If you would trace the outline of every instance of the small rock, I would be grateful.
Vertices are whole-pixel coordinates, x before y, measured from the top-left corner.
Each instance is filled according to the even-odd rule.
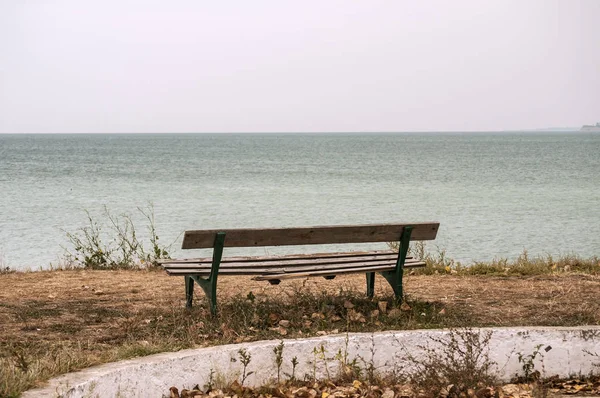
[[[344,308],[349,309],[350,309],[354,308],[354,304],[349,301],[350,300],[345,300],[344,304]]]
[[[438,314],[443,315],[447,312],[446,311],[445,308],[442,308],[438,313]]]
[[[317,331],[316,334],[318,336],[324,336],[328,333],[324,331]]]
[[[170,398],[180,398],[179,392],[177,388],[173,386],[169,389],[170,393]]]
[[[308,320],[306,320],[303,322],[303,326],[306,328],[310,328],[312,326],[312,322]]]
[[[400,307],[400,310],[405,311],[411,311],[411,307],[405,302],[403,302]]]
[[[269,315],[269,320],[272,325],[277,324],[279,320],[279,316],[277,314],[273,313],[272,313],[270,314]]]
[[[370,317],[373,318],[377,318],[379,316],[380,312],[379,310],[373,310],[372,312],[371,310]]]
[[[330,321],[332,322],[336,322],[342,320],[342,318],[341,317],[337,315],[334,315],[330,317]]]
[[[101,295],[105,293],[101,290],[95,290],[94,293],[96,295]]]
[[[290,321],[288,320],[280,320],[279,322],[279,326],[280,326],[284,328],[288,328],[290,325]]]
[[[396,319],[400,317],[401,317],[402,313],[399,308],[394,308],[390,310],[388,314],[388,317],[392,319]]]
[[[379,301],[378,304],[378,308],[381,313],[385,314],[387,310],[387,305],[388,305],[387,301]]]

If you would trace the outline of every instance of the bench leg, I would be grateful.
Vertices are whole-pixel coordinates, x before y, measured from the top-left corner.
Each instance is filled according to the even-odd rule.
[[[380,274],[385,278],[392,288],[394,292],[396,302],[401,304],[403,297],[402,275],[398,278],[397,272],[393,271],[385,271]]]
[[[192,307],[194,288],[194,281],[192,277],[190,276],[184,276],[185,280],[186,305],[186,308],[190,308]]]
[[[198,276],[191,276],[190,278],[194,281],[201,287],[205,294],[209,302],[210,310],[213,316],[217,314],[217,299],[216,294],[217,280],[216,273],[214,278],[210,277],[206,279],[204,279]]]
[[[405,226],[400,238],[400,244],[396,268],[394,271],[386,271],[381,273],[391,286],[394,292],[396,302],[401,303],[403,299],[403,279],[404,265],[408,251],[411,233],[413,228],[412,226]]]
[[[219,231],[216,235],[215,239],[211,272],[208,278],[205,279],[197,275],[185,275],[186,295],[186,307],[189,308],[192,306],[194,283],[195,282],[201,287],[209,301],[210,311],[214,317],[217,313],[217,283],[218,273],[224,247],[225,233]]]
[[[375,272],[368,272],[367,274],[366,272],[367,292],[367,297],[372,298],[374,297],[375,276]]]

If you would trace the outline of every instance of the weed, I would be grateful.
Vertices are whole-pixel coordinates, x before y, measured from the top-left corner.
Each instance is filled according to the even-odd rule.
[[[496,363],[489,358],[489,342],[492,335],[491,331],[481,333],[468,328],[457,330],[451,330],[445,338],[430,337],[435,347],[427,345],[418,347],[424,352],[420,358],[407,353],[407,358],[412,366],[408,373],[408,377],[415,385],[433,395],[440,394],[440,391],[450,385],[454,386],[455,395],[462,393],[466,394],[469,389],[474,389],[482,384],[486,386],[494,385],[497,381],[492,371]]]
[[[583,350],[586,354],[594,358],[594,360],[600,361],[600,354],[599,354],[596,352],[592,352],[588,350]],[[595,362],[592,364],[596,367],[600,368],[600,362]]]
[[[282,340],[278,345],[273,348],[273,351],[275,355],[275,362],[277,369],[277,381],[278,385],[281,381],[280,378],[281,368],[283,361],[283,354],[284,344]]]
[[[565,255],[555,258],[551,255],[531,257],[525,249],[515,260],[509,260],[505,258],[494,259],[486,262],[478,261],[465,265],[447,256],[446,250],[438,247],[435,252],[429,251],[423,241],[414,241],[409,248],[409,255],[425,262],[427,267],[411,269],[411,274],[421,275],[444,274],[471,275],[482,275],[523,276],[553,274],[557,274],[569,272],[575,272],[591,274],[600,274],[600,258],[596,256],[588,258],[583,258],[573,255]],[[396,251],[399,244],[392,242],[387,244]]]
[[[248,353],[247,350],[242,348],[243,349],[238,350],[239,359],[243,366],[243,368],[241,384],[243,386],[247,378],[248,377],[254,373],[253,371],[249,372],[247,370],[248,366],[251,361],[251,354]]]
[[[210,370],[208,381],[205,385],[205,389],[209,392],[213,389],[215,381],[214,376],[215,378],[215,371],[212,367]]]
[[[145,250],[143,242],[138,238],[137,229],[130,214],[123,214],[116,216],[110,212],[105,205],[103,215],[107,222],[107,227],[92,217],[89,211],[85,210],[87,218],[87,225],[74,232],[64,231],[71,248],[65,248],[65,262],[69,267],[78,266],[94,269],[100,269],[139,268],[157,265],[157,261],[164,258],[168,258],[168,250],[172,244],[166,247],[160,246],[158,242],[159,238],[156,232],[153,206],[149,205],[146,209],[138,207],[137,209],[148,222],[147,228],[150,242],[150,251]],[[105,228],[109,230],[104,232]]]
[[[297,358],[295,355],[291,360],[292,367],[292,371],[291,375],[289,375],[291,381],[295,381],[296,379],[295,374],[296,368],[299,363]]]
[[[542,343],[535,346],[535,347],[532,353],[525,355],[522,353],[518,353],[518,361],[522,366],[523,374],[522,376],[516,375],[517,379],[528,383],[534,379],[540,379],[540,372],[535,370],[535,359],[539,356],[543,358],[543,354],[541,354],[540,349],[542,347]]]
[[[6,274],[16,272],[16,271],[9,266],[8,266],[3,253],[1,251],[0,253],[0,275],[2,274]]]

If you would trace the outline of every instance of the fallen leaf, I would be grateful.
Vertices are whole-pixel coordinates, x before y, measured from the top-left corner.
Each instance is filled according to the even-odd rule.
[[[348,313],[348,317],[350,321],[355,322],[365,323],[367,321],[366,320],[363,314],[354,310],[349,310]]]
[[[314,320],[321,320],[325,318],[325,315],[321,313],[312,313],[311,318]]]

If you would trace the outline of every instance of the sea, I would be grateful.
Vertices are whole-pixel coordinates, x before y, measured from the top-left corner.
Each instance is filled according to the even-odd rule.
[[[141,239],[148,238],[147,221],[138,209],[152,209],[157,235],[174,257],[194,257],[205,253],[180,249],[183,231],[191,229],[277,227],[439,221],[441,226],[436,240],[427,243],[426,249],[467,264],[501,258],[515,259],[525,251],[531,256],[555,256],[575,254],[583,257],[600,256],[600,134],[580,132],[473,132],[457,133],[156,134],[0,134],[0,266],[24,270],[42,270],[61,265],[69,245],[68,233],[80,233],[88,224],[87,213],[101,225],[108,241],[112,232],[106,214],[130,216]],[[229,249],[231,254],[315,251],[303,246],[282,248]],[[353,250],[355,245],[344,245],[343,250]]]

